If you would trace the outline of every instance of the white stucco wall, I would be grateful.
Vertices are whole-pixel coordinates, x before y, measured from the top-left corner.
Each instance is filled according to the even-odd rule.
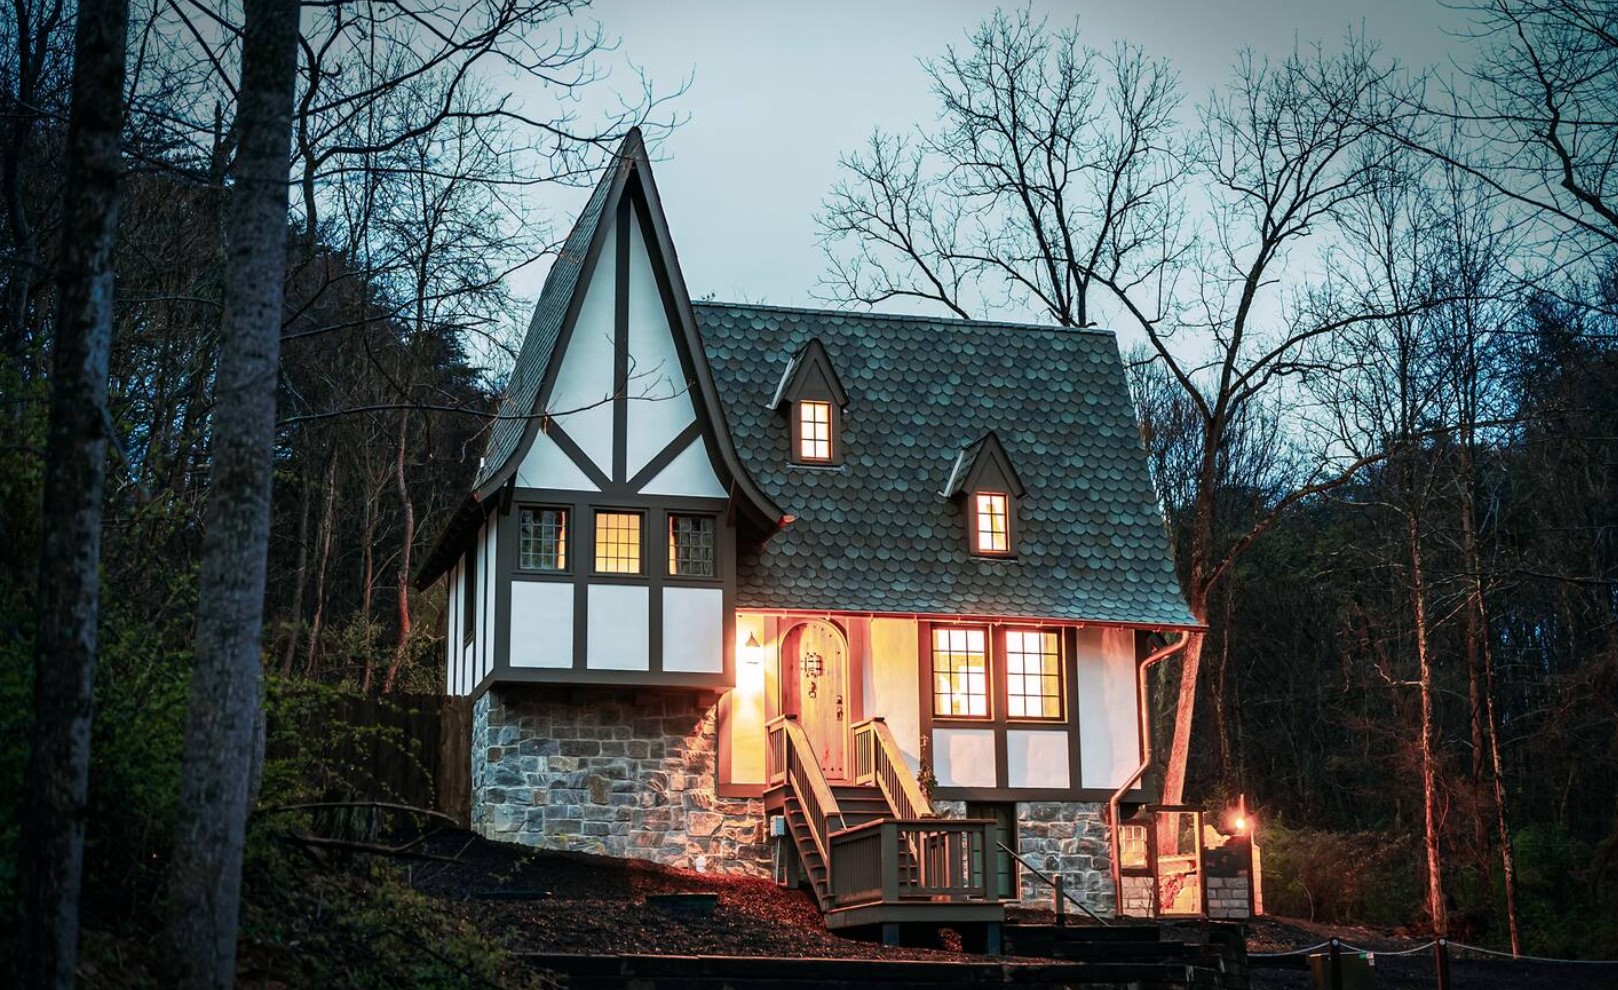
[[[1038,730],[1008,729],[1007,734],[1007,786],[1015,788],[1068,788],[1071,784],[1069,749],[1069,733],[1064,730]]]
[[[557,420],[593,463],[610,476],[612,461],[613,404],[608,400],[613,395],[614,358],[616,252],[612,242],[616,235],[609,235],[582,303],[547,407],[550,412],[559,414]]]
[[[648,611],[649,589],[645,586],[603,585],[591,584],[587,592],[587,668],[602,670],[649,670],[649,628]]]
[[[513,667],[567,668],[572,667],[574,607],[574,589],[572,583],[524,581],[512,581],[511,586],[510,662]]]
[[[940,787],[996,787],[996,770],[994,734],[992,729],[933,728],[933,752],[934,772]]]
[[[877,619],[870,620],[867,641],[868,655],[864,664],[864,681],[865,717],[883,716],[912,771],[919,769],[920,751],[920,714],[917,623],[914,619]]]
[[[724,623],[723,592],[718,588],[664,587],[663,592],[663,615],[662,666],[666,671],[719,673],[723,670],[724,649],[723,634]]]
[[[1135,632],[1125,629],[1088,627],[1078,631],[1077,680],[1078,702],[1081,733],[1081,774],[1083,787],[1112,789],[1118,786],[1138,764],[1140,759],[1135,666]]]

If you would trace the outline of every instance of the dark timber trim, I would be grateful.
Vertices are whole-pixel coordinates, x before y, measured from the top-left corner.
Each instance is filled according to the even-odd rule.
[[[615,221],[616,230],[615,275],[614,297],[615,301],[613,394],[612,479],[615,484],[624,483],[626,474],[628,413],[629,345],[630,221],[631,201],[626,197],[618,203]]]
[[[643,495],[632,492],[598,493],[561,489],[512,487],[508,508],[500,514],[497,544],[500,548],[495,579],[496,648],[492,677],[495,681],[516,680],[564,683],[638,684],[728,688],[734,685],[735,584],[736,532],[728,517],[729,499]],[[522,667],[511,664],[511,588],[518,583],[568,584],[573,590],[573,633],[567,667]],[[589,598],[591,585],[647,587],[648,665],[646,670],[611,670],[588,667]],[[709,588],[721,591],[722,618],[721,671],[700,673],[664,670],[664,596],[668,588]],[[517,566],[517,529],[522,508],[565,508],[569,515],[569,568],[565,571],[524,571]],[[680,577],[669,574],[666,533],[670,514],[707,515],[715,520],[716,575],[712,578]],[[640,574],[594,573],[594,516],[597,511],[632,511],[642,516]]]
[[[542,428],[545,433],[558,447],[587,477],[598,488],[605,492],[614,487],[613,482],[578,445],[561,425],[553,419],[546,417]]]
[[[1062,626],[1013,616],[990,621],[950,622],[921,620],[917,622],[920,732],[936,773],[937,765],[934,735],[936,729],[992,730],[996,780],[993,787],[938,787],[938,799],[992,802],[1023,801],[1107,801],[1111,790],[1082,787],[1081,732],[1077,690],[1078,626]],[[932,641],[935,628],[985,628],[989,711],[988,717],[938,716],[935,711]],[[1063,712],[1060,718],[1008,718],[1009,681],[1003,638],[1007,631],[1053,632],[1057,635],[1062,675],[1061,698]],[[1009,777],[1009,731],[1065,731],[1068,751],[1068,787],[1011,787]]]
[[[702,434],[703,426],[700,416],[695,421],[688,425],[625,484],[625,489],[632,492],[639,492],[649,484]]]

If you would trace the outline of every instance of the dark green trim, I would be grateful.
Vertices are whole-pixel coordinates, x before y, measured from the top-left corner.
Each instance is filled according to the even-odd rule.
[[[638,473],[625,484],[624,489],[630,492],[639,492],[649,484],[702,433],[703,426],[700,416],[688,425],[641,469]]]
[[[612,479],[615,484],[624,483],[626,474],[628,416],[627,412],[629,365],[629,310],[628,297],[630,278],[629,266],[630,252],[630,200],[627,196],[618,202],[616,214],[615,286],[614,359],[613,392]]]
[[[937,770],[934,728],[992,730],[996,786],[992,788],[938,788],[938,798],[989,802],[1019,800],[1090,800],[1086,798],[1059,796],[1082,793],[1081,730],[1077,700],[1077,626],[1058,626],[1010,617],[1001,620],[952,623],[918,620],[919,725],[935,774]],[[934,712],[932,637],[934,628],[985,628],[990,713],[987,717],[938,716]],[[1009,683],[1004,646],[1004,633],[1008,630],[1055,632],[1061,654],[1063,716],[1059,719],[1007,718]],[[1009,731],[1061,731],[1067,734],[1069,761],[1069,788],[1017,788],[1009,786]],[[1101,801],[1110,798],[1110,791],[1105,791]]]
[[[578,445],[558,422],[547,419],[544,431],[562,451],[586,476],[598,489],[605,491],[613,487],[613,483]],[[524,453],[531,448],[531,441],[524,449]]]

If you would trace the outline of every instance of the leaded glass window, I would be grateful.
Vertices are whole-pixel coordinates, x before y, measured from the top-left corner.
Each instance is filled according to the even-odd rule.
[[[712,516],[670,514],[668,542],[669,558],[669,572],[672,576],[713,578],[716,574],[716,541],[715,520]]]
[[[523,570],[559,572],[568,569],[568,511],[561,508],[523,508],[520,515],[518,541],[518,567]]]

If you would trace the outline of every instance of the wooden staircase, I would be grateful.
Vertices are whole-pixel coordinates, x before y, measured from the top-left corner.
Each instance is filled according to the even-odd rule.
[[[917,785],[883,720],[874,719],[855,725],[852,780],[828,782],[801,727],[789,715],[769,723],[767,809],[784,817],[791,855],[787,882],[806,881],[831,929],[880,926],[885,941],[897,942],[901,925],[984,925],[987,944],[996,946],[1004,909],[995,893],[992,855],[998,826],[991,820],[939,820]]]

